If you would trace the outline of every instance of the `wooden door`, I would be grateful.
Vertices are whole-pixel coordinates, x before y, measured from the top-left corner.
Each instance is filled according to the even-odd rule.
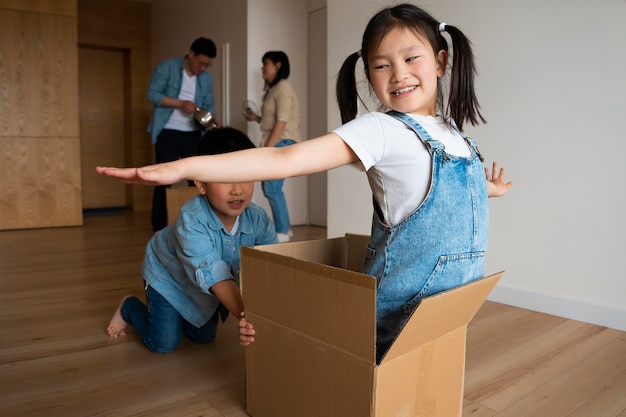
[[[98,165],[113,166],[124,166],[126,161],[125,144],[127,117],[126,103],[127,89],[127,66],[128,52],[121,49],[104,48],[80,45],[79,50],[79,112],[82,195],[83,209],[99,209],[127,207],[126,186],[96,173],[94,168]]]

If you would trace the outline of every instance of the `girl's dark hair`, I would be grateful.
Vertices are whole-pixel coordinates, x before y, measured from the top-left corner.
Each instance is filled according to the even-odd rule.
[[[480,107],[474,91],[474,77],[476,73],[473,55],[470,42],[462,32],[454,26],[446,25],[445,30],[451,38],[454,50],[451,71],[448,101],[444,112],[442,87],[438,88],[439,94],[437,102],[438,110],[451,117],[461,130],[465,121],[469,121],[472,125],[476,125],[480,122],[487,123],[479,111]],[[423,9],[410,4],[400,4],[393,7],[383,9],[370,20],[364,32],[362,42],[360,54],[364,63],[366,76],[369,78],[368,58],[377,49],[385,35],[395,28],[406,28],[428,41],[436,55],[441,50],[448,52],[448,43],[439,31],[439,22]],[[352,53],[344,62],[339,72],[336,89],[336,94],[343,124],[356,118],[358,94],[356,87],[355,67],[360,53]]]
[[[282,51],[269,51],[264,54],[262,58],[262,62],[268,59],[275,64],[281,64],[278,70],[275,78],[271,84],[266,82],[266,88],[268,89],[276,85],[280,80],[289,78],[290,72],[290,66],[288,56]]]
[[[207,130],[198,147],[197,155],[212,155],[233,152],[256,147],[249,138],[249,137],[239,130],[229,127],[222,127],[219,128]]]

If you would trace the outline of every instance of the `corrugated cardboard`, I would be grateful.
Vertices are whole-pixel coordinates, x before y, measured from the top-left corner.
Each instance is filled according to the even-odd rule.
[[[172,224],[178,215],[181,207],[193,197],[199,194],[197,187],[177,186],[166,188],[166,201],[168,224]]]
[[[242,248],[241,267],[242,288],[247,317],[256,329],[256,341],[246,349],[246,382],[247,412],[254,417],[402,417],[406,416],[457,417],[461,415],[465,358],[466,326],[503,273],[497,274],[423,300],[379,365],[375,363],[376,322],[375,317],[376,279],[360,273],[369,236],[348,235],[343,238],[271,245],[253,248]]]

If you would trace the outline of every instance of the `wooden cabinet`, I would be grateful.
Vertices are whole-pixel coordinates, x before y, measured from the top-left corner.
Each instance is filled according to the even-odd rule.
[[[104,205],[126,206],[136,211],[149,211],[152,191],[151,187],[129,186],[116,194],[116,199],[111,199],[109,189],[117,185],[112,180],[105,182],[92,172],[96,164],[145,165],[152,162],[152,146],[146,130],[151,108],[145,96],[151,72],[150,59],[150,5],[122,0],[99,2],[88,0],[0,0],[0,230],[71,226],[82,225],[83,208],[101,207],[104,203],[84,197],[83,187],[107,200]],[[79,46],[88,51],[114,52],[122,56],[123,87],[122,96],[123,116],[107,113],[97,101],[79,96]],[[100,132],[104,142],[112,135],[123,144],[123,156],[121,160],[107,158],[94,141],[93,129],[103,125],[120,126],[115,135]],[[81,128],[80,109],[89,106],[101,115],[100,120],[85,127],[84,138]],[[97,74],[87,78],[84,82],[105,86],[104,78]],[[98,63],[97,58],[93,65],[106,73],[108,61]]]
[[[0,230],[13,229],[82,225],[78,112],[76,0],[68,0],[56,2],[38,1],[0,1]]]

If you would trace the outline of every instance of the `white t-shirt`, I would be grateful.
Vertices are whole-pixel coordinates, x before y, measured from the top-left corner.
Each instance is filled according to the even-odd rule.
[[[188,114],[177,108],[176,107],[164,127],[166,129],[171,129],[181,131],[193,131],[199,129],[194,125],[193,114]],[[178,99],[182,100],[195,101],[196,83],[196,76],[189,76],[183,68],[182,73],[182,81],[181,88]]]
[[[374,112],[362,116],[334,130],[355,153],[360,160],[364,169],[367,173],[370,186],[379,205],[387,225],[392,226],[397,224],[413,212],[421,203],[427,194],[430,182],[432,160],[424,145],[413,130],[400,121],[384,113]],[[442,117],[410,115],[427,131],[432,138],[442,142],[447,153],[465,158],[470,155],[470,150],[462,136],[446,123]]]

